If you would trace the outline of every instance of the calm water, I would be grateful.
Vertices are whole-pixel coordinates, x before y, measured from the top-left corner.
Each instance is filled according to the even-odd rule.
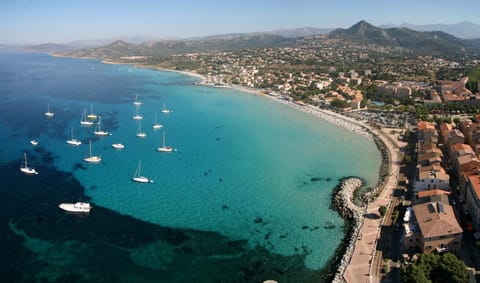
[[[64,280],[119,282],[256,282],[270,278],[281,281],[310,282],[323,276],[322,269],[333,256],[343,236],[344,221],[329,207],[331,194],[339,179],[348,176],[359,176],[372,186],[377,180],[380,155],[372,142],[269,99],[226,89],[217,89],[191,85],[196,79],[175,73],[149,70],[120,65],[106,65],[97,61],[59,58],[38,54],[0,53],[0,121],[2,180],[2,233],[9,234],[4,244],[9,252],[3,253],[1,274],[14,282],[37,280],[60,282]],[[57,208],[58,202],[89,200],[96,206],[87,217],[64,214]],[[94,112],[102,117],[102,128],[112,134],[101,138],[92,136],[94,127],[81,127],[79,122],[85,107],[89,113],[92,104]],[[18,170],[23,151],[28,153],[30,163],[41,173],[37,176],[22,176]],[[130,181],[141,160],[143,175],[153,179],[154,183],[140,184]],[[94,154],[103,156],[101,164],[86,164],[82,159],[88,155],[90,139]],[[155,150],[161,145],[164,131],[167,144],[175,148],[175,153],[161,153]],[[138,110],[145,118],[139,122],[132,119],[136,112],[133,101],[136,94],[142,103]],[[84,143],[79,147],[66,145],[72,126],[76,137]],[[55,116],[49,120],[44,116],[48,105]],[[111,145],[120,142],[126,146],[123,150],[114,150]],[[135,136],[139,128],[148,135],[143,140]],[[156,116],[163,129],[151,129]],[[35,148],[28,142],[36,138],[40,144]],[[163,105],[172,110],[170,114],[161,113]],[[333,229],[324,228],[331,223],[336,224]],[[17,268],[11,262],[19,263]]]

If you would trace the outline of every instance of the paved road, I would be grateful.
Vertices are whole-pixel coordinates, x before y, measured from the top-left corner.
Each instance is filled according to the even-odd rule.
[[[348,283],[373,282],[381,282],[377,271],[378,265],[374,267],[374,263],[378,263],[375,258],[378,256],[381,264],[381,256],[376,255],[376,248],[378,239],[380,235],[381,226],[383,221],[378,212],[380,206],[388,206],[392,198],[393,189],[397,186],[401,158],[398,153],[398,146],[390,141],[383,132],[381,134],[377,129],[373,129],[384,143],[390,153],[391,157],[390,174],[384,188],[380,194],[373,202],[368,204],[366,217],[360,230],[360,236],[357,240],[353,254],[349,264],[344,274],[344,278]]]

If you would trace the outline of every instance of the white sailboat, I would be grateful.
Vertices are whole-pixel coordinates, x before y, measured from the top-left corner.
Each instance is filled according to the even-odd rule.
[[[20,166],[20,171],[26,174],[31,175],[38,175],[38,173],[34,168],[30,167],[28,167],[26,153],[24,153],[24,159],[22,161],[21,168]]]
[[[53,117],[54,115],[54,113],[50,111],[49,104],[47,104],[47,112],[45,112],[45,115],[49,118]]]
[[[141,183],[153,183],[153,180],[151,180],[146,177],[141,175],[141,162],[140,160],[134,175],[132,179],[133,181]]]
[[[138,102],[138,94],[136,94],[135,97],[133,104],[136,106],[140,106],[142,104],[139,100]]]
[[[80,121],[80,124],[84,126],[89,126],[93,125],[93,122],[88,120],[87,121],[86,108],[84,108],[84,113],[83,111],[82,117]]]
[[[34,146],[37,146],[39,142],[36,140],[34,139],[29,142]]]
[[[163,138],[162,147],[158,147],[157,150],[161,152],[172,152],[174,149],[170,146],[166,146],[165,143],[165,131],[163,131]]]
[[[159,129],[163,127],[162,125],[157,123],[157,114],[155,114],[155,121],[152,127],[154,129]]]
[[[100,136],[105,136],[109,134],[108,131],[105,131],[101,129],[101,116],[99,116],[99,121],[97,123],[96,130],[95,128],[94,134]]]
[[[91,163],[97,163],[101,161],[102,160],[100,156],[92,155],[92,143],[90,139],[90,141],[89,148],[90,146],[89,156],[84,158],[84,161]]]
[[[71,127],[71,139],[70,139],[66,141],[68,145],[69,144],[74,146],[78,146],[81,145],[81,141],[74,138],[73,133],[73,127]]]
[[[59,204],[59,208],[64,210],[68,212],[81,213],[89,213],[92,208],[92,207],[89,203],[83,202],[78,202],[74,203],[63,203]]]
[[[140,138],[144,138],[146,137],[146,133],[141,131],[141,123],[139,123],[138,126],[137,132],[136,136]]]
[[[168,114],[172,111],[168,109],[167,109],[164,103],[161,111],[163,112],[161,113]]]
[[[137,104],[136,109],[136,115],[133,116],[133,119],[136,120],[142,120],[143,118],[143,116],[139,114],[139,107]]]
[[[91,104],[91,109],[90,114],[87,115],[87,118],[91,120],[95,120],[97,119],[97,115],[94,113],[93,112],[93,104]]]
[[[124,147],[125,146],[121,143],[114,143],[116,144],[112,144],[112,147],[116,149],[123,149]]]

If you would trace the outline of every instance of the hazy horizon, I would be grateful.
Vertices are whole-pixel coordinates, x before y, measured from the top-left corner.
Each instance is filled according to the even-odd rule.
[[[478,14],[474,8],[479,2],[472,0],[462,0],[454,2],[443,0],[425,3],[421,1],[408,0],[397,3],[376,0],[356,1],[345,1],[340,4],[328,2],[303,0],[292,2],[281,2],[269,0],[256,2],[247,0],[240,3],[215,0],[202,3],[189,0],[172,3],[163,1],[155,2],[146,0],[134,1],[61,1],[49,0],[31,1],[22,0],[18,1],[0,1],[0,44],[67,43],[80,40],[93,40],[138,37],[154,39],[177,39],[234,33],[264,32],[275,30],[309,27],[320,28],[348,28],[360,20],[364,20],[376,26],[392,24],[399,25],[406,23],[417,25],[436,24],[455,24],[466,21],[478,23]],[[460,6],[465,11],[459,11]]]

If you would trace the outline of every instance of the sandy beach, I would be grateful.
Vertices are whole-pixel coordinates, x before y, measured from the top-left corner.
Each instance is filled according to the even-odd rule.
[[[380,282],[380,278],[376,278],[372,269],[375,261],[375,253],[383,220],[378,214],[378,207],[383,206],[389,206],[394,188],[397,186],[401,159],[397,153],[398,149],[397,144],[393,143],[381,129],[376,129],[365,123],[337,113],[310,105],[304,106],[272,96],[267,96],[269,98],[320,118],[328,122],[346,129],[354,133],[376,141],[384,145],[385,151],[381,150],[384,162],[388,160],[388,164],[382,165],[388,168],[387,177],[382,183],[381,177],[373,192],[369,193],[370,201],[367,206],[359,207],[353,201],[353,197],[356,190],[361,188],[362,184],[358,178],[350,178],[342,181],[338,197],[342,200],[341,207],[350,211],[353,223],[349,232],[344,240],[348,244],[338,265],[333,282]],[[258,90],[235,86],[234,89],[257,95],[262,95]],[[374,199],[371,198],[380,191],[379,196]],[[365,215],[378,215],[378,217],[365,217]]]
[[[375,219],[364,217],[367,213],[377,213],[380,205],[388,206],[390,202],[392,193],[397,183],[400,163],[397,153],[398,147],[390,141],[382,131],[371,127],[365,123],[337,113],[310,105],[300,105],[290,101],[283,100],[276,96],[266,95],[258,90],[252,88],[234,85],[221,85],[225,87],[255,95],[261,95],[269,98],[277,102],[285,104],[297,110],[302,111],[367,138],[381,143],[385,146],[386,152],[381,150],[383,155],[387,154],[390,156],[383,156],[383,160],[388,160],[388,178],[384,183],[380,180],[373,193],[381,192],[379,196],[370,202],[367,207],[358,207],[353,201],[354,192],[361,187],[361,180],[354,178],[343,180],[341,185],[342,189],[338,193],[343,201],[342,206],[353,214],[353,224],[348,238],[344,239],[347,243],[347,247],[337,268],[334,282],[379,282],[379,278],[372,278],[371,270],[382,223],[381,218]],[[122,63],[105,60],[104,64],[115,64],[132,65],[139,68],[146,68],[155,70],[180,73],[200,79],[199,85],[211,87],[219,87],[207,82],[207,77],[194,72],[173,70],[137,64]]]
[[[283,100],[275,96],[265,95],[278,102],[320,118],[328,122],[346,129],[356,134],[361,135],[373,141],[375,140],[377,145],[383,144],[385,151],[379,149],[382,153],[384,162],[389,162],[381,166],[385,168],[379,168],[379,182],[372,192],[368,196],[370,202],[364,207],[357,206],[353,200],[355,191],[362,187],[361,180],[354,178],[344,179],[340,185],[341,189],[338,193],[338,199],[342,200],[340,206],[350,212],[352,221],[351,229],[344,240],[347,246],[338,265],[333,282],[380,282],[380,278],[375,277],[375,273],[372,269],[375,261],[375,253],[383,220],[378,214],[378,207],[383,206],[389,206],[394,189],[398,182],[401,158],[398,154],[398,145],[392,142],[383,130],[374,128],[364,122],[327,110],[310,105],[303,106],[290,101]],[[246,87],[226,86],[234,89],[256,95],[263,95],[260,91]],[[389,172],[383,172],[388,176],[384,181],[380,176],[382,169]],[[379,217],[365,217],[365,215],[376,215]],[[372,198],[378,193],[378,197]]]
[[[377,243],[379,239],[381,226],[383,222],[382,218],[364,217],[368,214],[377,215],[379,206],[389,206],[393,191],[398,181],[400,158],[397,152],[399,147],[392,142],[382,130],[374,128],[366,123],[329,110],[321,109],[311,105],[300,105],[294,102],[283,100],[276,96],[265,95],[258,90],[241,86],[227,85],[222,86],[255,95],[261,95],[272,99],[277,102],[285,104],[297,110],[302,111],[348,130],[356,134],[361,135],[373,141],[383,144],[386,151],[379,149],[382,153],[384,162],[388,160],[389,164],[382,164],[388,168],[387,179],[382,182],[381,177],[373,192],[369,193],[370,202],[364,207],[357,206],[353,200],[355,191],[362,187],[361,180],[354,178],[344,179],[340,185],[341,189],[338,193],[339,199],[343,200],[341,206],[350,211],[353,221],[351,230],[344,239],[348,244],[338,264],[333,282],[380,282],[380,278],[376,278],[373,273],[372,268],[374,262]],[[201,85],[216,87],[207,83],[204,76],[192,72],[174,71],[202,79]],[[371,197],[379,192],[377,199]],[[159,68],[156,69],[164,71],[172,71]],[[384,170],[379,167],[379,171]]]
[[[342,182],[342,189],[339,193],[343,201],[343,207],[351,211],[353,218],[351,230],[346,239],[347,245],[345,252],[337,266],[334,282],[372,282],[379,282],[381,278],[373,278],[372,266],[374,262],[375,252],[380,233],[382,218],[363,217],[367,214],[377,214],[379,206],[388,206],[394,189],[398,181],[400,159],[397,154],[398,146],[392,143],[381,129],[376,129],[363,122],[332,111],[323,109],[310,105],[300,105],[290,101],[283,100],[276,96],[266,95],[258,90],[248,87],[233,85],[221,85],[225,87],[255,95],[261,95],[269,98],[277,102],[285,104],[297,110],[302,111],[357,134],[384,144],[387,151],[383,153],[383,159],[389,161],[388,168],[388,179],[384,182],[379,182],[370,196],[380,192],[379,196],[370,202],[367,207],[358,207],[353,201],[353,197],[356,190],[362,187],[361,181],[355,178],[347,179]],[[180,71],[139,65],[135,67],[148,68],[163,71],[176,72],[201,79],[198,85],[217,87],[207,82],[207,77],[191,71]]]

